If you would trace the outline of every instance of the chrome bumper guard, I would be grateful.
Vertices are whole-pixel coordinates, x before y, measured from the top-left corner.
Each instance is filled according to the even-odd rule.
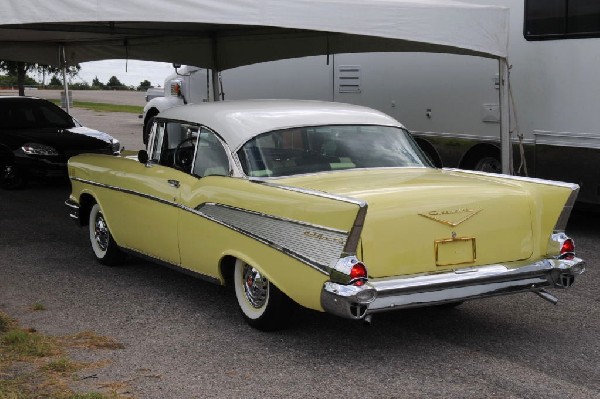
[[[65,201],[65,205],[66,205],[69,211],[69,217],[75,221],[79,226],[80,223],[79,216],[79,212],[80,208],[79,204],[74,201],[70,199],[69,199]]]
[[[524,292],[541,293],[545,287],[556,288],[567,288],[573,284],[575,276],[585,272],[585,262],[577,257],[572,259],[544,259],[537,262],[512,269],[500,264],[459,269],[449,272],[424,275],[423,274],[370,280],[364,286],[343,285],[329,281],[324,284],[321,294],[321,304],[325,311],[343,317],[353,319],[361,319],[370,314],[406,308],[436,305],[480,298]]]

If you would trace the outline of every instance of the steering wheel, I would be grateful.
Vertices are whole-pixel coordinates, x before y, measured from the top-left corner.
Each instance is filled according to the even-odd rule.
[[[174,152],[173,158],[173,162],[174,166],[180,169],[188,172],[191,171],[191,167],[193,158],[194,148],[194,142],[196,141],[196,137],[188,137],[188,138],[179,143]]]

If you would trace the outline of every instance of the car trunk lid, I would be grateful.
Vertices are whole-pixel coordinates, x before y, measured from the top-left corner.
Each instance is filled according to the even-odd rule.
[[[390,169],[344,171],[320,174],[317,180],[314,175],[280,179],[280,183],[367,201],[368,209],[359,249],[372,277],[434,272],[451,269],[529,259],[533,251],[532,222],[530,202],[527,192],[515,185],[495,182],[473,176],[461,176],[429,168],[396,168]]]

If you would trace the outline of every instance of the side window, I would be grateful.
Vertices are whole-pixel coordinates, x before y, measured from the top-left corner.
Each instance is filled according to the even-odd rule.
[[[574,38],[583,37],[600,37],[600,2],[597,0],[525,0],[524,38],[528,40],[540,40]]]
[[[205,128],[201,128],[194,161],[192,174],[201,177],[213,175],[228,176],[230,172],[228,156],[225,149],[215,134],[211,131]]]
[[[194,156],[195,145],[198,137],[198,127],[190,124],[169,121],[167,122],[159,122],[154,126],[150,136],[150,160],[161,165],[171,167],[190,173]]]

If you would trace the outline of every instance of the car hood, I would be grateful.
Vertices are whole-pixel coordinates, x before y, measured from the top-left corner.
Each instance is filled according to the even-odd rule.
[[[533,254],[531,199],[529,193],[519,185],[429,168],[383,169],[344,171],[277,179],[278,183],[335,194],[365,201],[368,205],[359,251],[372,277],[379,277],[428,272],[527,259]]]
[[[110,147],[112,136],[102,132],[85,127],[73,127],[71,128],[47,128],[25,129],[13,129],[2,132],[2,142],[14,150],[26,143],[36,143],[48,145],[66,154],[70,154],[103,149]]]

